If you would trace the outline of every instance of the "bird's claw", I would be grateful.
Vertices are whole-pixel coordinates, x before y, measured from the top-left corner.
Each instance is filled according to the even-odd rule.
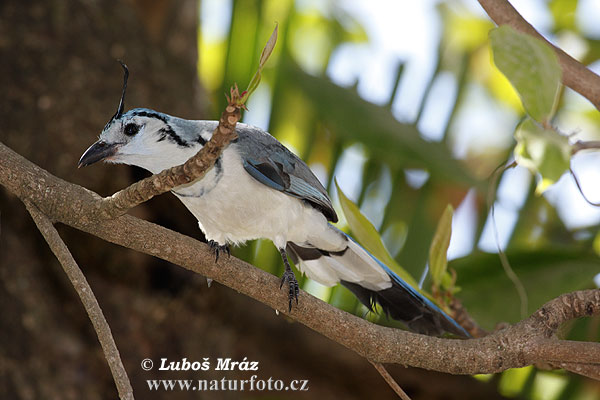
[[[283,273],[280,284],[280,290],[283,286],[283,284],[287,282],[289,289],[288,300],[289,298],[289,312],[292,308],[292,301],[295,299],[297,305],[298,303],[299,285],[297,280],[293,271],[287,270]]]
[[[215,254],[215,263],[217,263],[221,252],[227,253],[228,257],[230,257],[230,250],[228,244],[222,245],[217,242],[211,239],[208,243],[212,252]]]

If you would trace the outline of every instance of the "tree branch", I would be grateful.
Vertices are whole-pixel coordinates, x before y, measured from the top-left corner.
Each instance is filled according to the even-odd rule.
[[[169,191],[178,186],[187,184],[203,177],[214,164],[228,144],[237,137],[235,127],[241,116],[240,107],[236,102],[239,98],[237,86],[231,92],[228,105],[222,114],[218,125],[209,141],[204,145],[200,151],[181,165],[173,167],[139,181],[103,200],[97,210],[99,216],[103,218],[114,218],[124,214],[129,209],[149,200],[155,196]]]
[[[531,26],[507,0],[478,0],[482,7],[493,21],[498,25],[506,24],[522,32],[540,39],[552,46],[558,57],[562,70],[562,82],[566,85],[587,98],[596,108],[600,110],[600,77],[563,51],[548,41]]]
[[[219,260],[219,265],[214,263],[214,256],[206,244],[154,224],[126,215],[110,220],[99,218],[97,212],[101,199],[98,195],[82,187],[63,181],[25,159],[0,143],[0,183],[25,202],[32,202],[51,220],[66,224],[116,244],[158,257],[208,277],[267,305],[354,351],[374,362],[399,364],[456,374],[493,373],[537,363],[568,363],[600,365],[600,343],[574,342],[552,339],[561,322],[575,318],[600,314],[600,290],[587,290],[564,295],[549,302],[527,319],[483,338],[468,340],[445,339],[420,335],[376,325],[340,310],[304,292],[300,293],[300,304],[291,311],[287,312],[287,294],[279,290],[278,278],[233,257]]]
[[[562,362],[563,363],[550,364],[553,368],[557,369],[561,368],[574,373],[596,380],[600,380],[600,365],[596,364],[574,364]]]
[[[395,393],[403,400],[411,400],[409,396],[408,396],[394,379],[383,365],[383,364],[370,361],[370,362],[386,382]]]
[[[235,127],[241,116],[241,110],[254,90],[258,87],[261,79],[261,72],[276,45],[278,30],[277,23],[261,54],[258,68],[249,85],[247,90],[240,94],[237,85],[231,88],[230,93],[227,97],[228,105],[222,113],[217,127],[213,133],[210,140],[204,145],[200,151],[189,159],[183,165],[176,166],[137,182],[103,200],[97,209],[98,214],[103,218],[113,218],[125,214],[127,210],[181,185],[185,185],[202,178],[215,163],[229,143],[236,138]]]
[[[569,168],[569,171],[574,180],[575,183],[578,190],[585,201],[592,206],[596,207],[600,207],[600,202],[595,202],[589,199],[585,193],[584,192],[581,184],[575,172],[572,168]]]
[[[579,140],[572,144],[572,154],[575,154],[583,150],[600,150],[600,141],[583,141]]]
[[[81,271],[73,257],[50,220],[31,202],[25,201],[26,206],[36,225],[64,270],[80,298],[97,334],[100,343],[109,366],[119,394],[119,399],[134,400],[132,387],[122,362],[109,326],[98,302],[82,271]]]

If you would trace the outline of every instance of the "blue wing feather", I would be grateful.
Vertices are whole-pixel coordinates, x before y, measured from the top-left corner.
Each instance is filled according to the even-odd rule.
[[[279,191],[284,191],[285,189],[282,183],[276,182],[273,178],[268,176],[262,172],[257,168],[255,164],[254,164],[248,160],[244,160],[243,163],[244,169],[254,178],[265,185],[270,187]]]
[[[238,145],[244,168],[253,178],[265,185],[286,194],[306,201],[323,213],[329,221],[337,222],[337,216],[325,189],[306,164],[269,134],[256,128],[244,127],[237,130],[239,138]]]

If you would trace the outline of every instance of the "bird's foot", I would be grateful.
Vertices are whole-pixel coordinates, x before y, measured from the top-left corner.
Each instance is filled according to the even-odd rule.
[[[230,250],[228,244],[222,245],[217,242],[211,239],[208,243],[212,252],[215,254],[215,263],[217,263],[219,258],[220,253],[226,253],[230,258]]]
[[[289,300],[289,312],[292,308],[292,301],[295,299],[297,305],[298,303],[299,285],[294,273],[291,269],[286,269],[282,276],[280,286],[280,290],[283,286],[286,281],[289,287],[289,292],[288,296]]]

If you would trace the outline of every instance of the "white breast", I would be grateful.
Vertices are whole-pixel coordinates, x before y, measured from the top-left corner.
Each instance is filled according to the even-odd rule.
[[[176,188],[176,195],[199,221],[199,225],[208,240],[213,240],[221,244],[229,243],[238,244],[249,240],[261,238],[271,239],[278,248],[284,248],[288,240],[299,244],[309,243],[322,249],[334,251],[344,248],[345,240],[329,226],[325,217],[318,211],[298,199],[271,188],[257,181],[246,172],[236,149],[236,145],[230,145],[222,155],[220,178],[216,165],[202,180],[184,188]]]

